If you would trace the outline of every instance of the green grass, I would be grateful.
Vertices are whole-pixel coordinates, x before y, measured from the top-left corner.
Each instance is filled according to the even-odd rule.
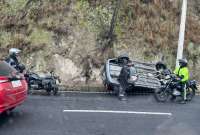
[[[32,33],[31,34],[28,38],[28,39],[31,43],[35,45],[40,44],[51,44],[52,42],[52,34],[49,32],[42,29],[36,28],[34,28]]]
[[[89,29],[91,31],[96,33],[101,32],[102,29],[110,25],[110,22],[112,18],[112,12],[114,11],[111,11],[106,7],[101,6],[101,5],[94,7],[92,7],[90,6],[88,1],[84,0],[80,0],[76,2],[75,9],[79,16],[79,23],[80,27],[84,27]]]
[[[5,46],[9,43],[11,42],[12,38],[11,39],[12,36],[10,32],[1,31],[0,34],[0,41],[1,47],[4,46]]]
[[[22,10],[25,5],[27,1],[28,0],[8,0],[10,1],[6,1],[6,5],[1,4],[0,6],[1,10],[0,9],[1,13],[7,14],[14,15],[18,12],[16,11]]]

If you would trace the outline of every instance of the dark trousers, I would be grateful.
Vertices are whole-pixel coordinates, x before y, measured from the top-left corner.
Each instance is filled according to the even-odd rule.
[[[123,95],[123,97],[126,93],[127,87],[128,86],[127,82],[123,81],[119,81],[120,85],[119,86],[119,95]]]

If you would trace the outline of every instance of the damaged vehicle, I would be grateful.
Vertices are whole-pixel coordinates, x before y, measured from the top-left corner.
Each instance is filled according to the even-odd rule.
[[[128,86],[128,90],[133,91],[137,88],[148,89],[154,90],[160,88],[161,86],[160,81],[155,75],[156,71],[155,64],[142,62],[137,61],[133,61],[131,62],[135,65],[131,68],[130,78],[128,81],[130,85]],[[121,62],[121,56],[118,56],[120,57],[109,59],[107,60],[101,73],[104,86],[105,86],[106,90],[112,91],[115,93],[117,93],[119,86],[120,85],[118,80],[120,73],[121,70],[123,66]]]

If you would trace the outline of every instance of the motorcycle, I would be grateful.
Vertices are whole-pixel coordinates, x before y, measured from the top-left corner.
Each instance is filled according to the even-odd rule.
[[[169,76],[162,80],[161,85],[162,83],[161,88],[156,89],[154,95],[155,99],[159,102],[165,102],[169,99],[170,95],[172,97],[182,97],[181,91],[181,87],[178,82],[180,81],[180,77],[179,79],[176,75],[173,74],[170,74]],[[195,95],[195,93],[197,89],[197,84],[195,80],[190,80],[186,83],[185,87],[186,91],[186,97],[187,101],[191,101]]]
[[[26,81],[27,80],[29,91],[30,93],[30,90],[46,90],[46,92],[50,95],[52,91],[53,93],[53,95],[57,95],[58,91],[58,89],[57,80],[60,84],[60,80],[59,77],[55,75],[53,71],[50,72],[50,75],[46,75],[43,77],[42,77],[36,73],[32,72],[30,72],[30,71],[25,74]]]

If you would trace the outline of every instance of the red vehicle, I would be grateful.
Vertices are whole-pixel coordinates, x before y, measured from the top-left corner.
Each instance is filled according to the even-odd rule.
[[[7,64],[6,62],[0,61],[0,114],[4,112],[13,110],[15,107],[23,103],[27,96],[27,90],[28,88],[27,83],[24,77],[20,76],[15,69]]]

